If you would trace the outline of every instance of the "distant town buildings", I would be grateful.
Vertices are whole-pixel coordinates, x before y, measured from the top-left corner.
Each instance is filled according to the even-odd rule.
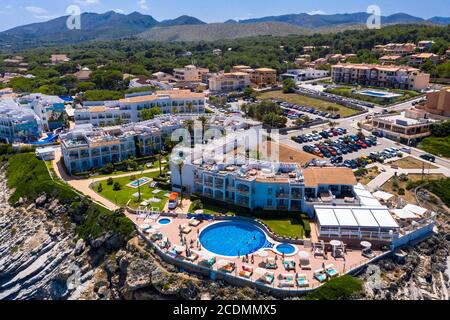
[[[409,64],[414,66],[418,66],[423,64],[428,61],[430,61],[435,64],[440,60],[440,56],[432,53],[418,53],[420,54],[415,54],[410,56],[409,59]]]
[[[373,49],[373,51],[381,53],[385,55],[398,55],[403,56],[411,54],[415,52],[417,47],[414,43],[388,43],[390,44],[382,45],[376,45]]]
[[[205,74],[209,73],[209,69],[205,68],[198,68],[194,65],[189,65],[182,68],[178,68],[174,69],[174,73],[173,75],[176,80],[183,81],[194,82],[198,82],[202,81],[203,74]]]
[[[421,51],[430,50],[434,43],[434,41],[428,40],[422,40],[424,41],[419,41],[418,44],[417,49]]]
[[[70,61],[70,59],[66,56],[68,55],[62,54],[52,54],[50,58],[52,64],[56,64]]]
[[[429,85],[430,75],[422,72],[418,69],[412,67],[402,66],[389,66],[365,64],[338,64],[333,66],[332,67],[332,80],[337,83],[355,84],[365,86],[373,86],[389,88],[394,88],[408,90],[416,90],[418,91],[426,89]]]
[[[222,50],[220,49],[213,49],[212,54],[213,52],[213,55],[217,56],[221,56],[222,54]]]

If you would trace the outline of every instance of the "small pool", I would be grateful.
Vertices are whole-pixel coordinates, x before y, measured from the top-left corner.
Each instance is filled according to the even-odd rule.
[[[161,225],[170,225],[168,224],[172,223],[172,219],[168,218],[163,218],[159,220],[158,219],[158,224]]]
[[[295,254],[297,250],[296,247],[290,244],[286,243],[282,243],[275,246],[275,249],[279,254],[283,254],[287,256],[293,255]]]
[[[137,187],[142,186],[150,182],[151,179],[149,178],[144,177],[136,180],[132,182],[127,186],[129,186],[133,188],[139,188]]]
[[[265,234],[261,229],[254,225],[246,222],[230,221],[228,222],[222,222],[210,225],[201,232],[199,238],[200,242],[205,249],[214,254],[227,257],[234,257],[252,254],[263,248],[270,246]]]
[[[378,98],[382,98],[389,99],[396,98],[401,96],[403,95],[391,92],[386,92],[371,90],[364,90],[357,92],[362,95],[370,96]]]

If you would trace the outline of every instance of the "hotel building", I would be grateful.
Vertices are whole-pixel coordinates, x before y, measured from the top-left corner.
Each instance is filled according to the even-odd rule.
[[[0,101],[0,140],[6,141],[7,143],[22,142],[31,142],[36,141],[40,138],[43,131],[40,119],[32,109],[19,105],[16,100],[9,98],[2,98]]]
[[[402,66],[389,66],[365,64],[338,64],[333,66],[332,67],[332,78],[333,82],[359,85],[366,86],[371,86],[418,91],[426,89],[429,85],[430,75],[423,73],[418,69],[412,67]]]
[[[162,90],[151,93],[147,92],[137,94],[127,95],[126,98],[116,101],[85,103],[82,108],[75,109],[74,118],[76,124],[85,124],[90,123],[97,127],[127,123],[138,122],[142,120],[141,111],[145,109],[149,109],[153,107],[158,107],[162,114],[168,114],[173,112],[190,114],[195,113],[205,113],[205,95],[202,93],[195,93],[188,90]]]
[[[194,149],[181,148],[175,151],[180,157],[171,159],[170,164],[173,190],[180,191],[182,187],[184,192],[215,200],[224,204],[231,204],[249,210],[261,209],[271,211],[283,211],[306,212],[312,216],[314,215],[314,205],[323,204],[338,205],[358,204],[358,200],[354,198],[353,187],[357,183],[352,170],[345,168],[305,168],[301,166],[311,159],[310,155],[283,145],[273,145],[269,142],[260,144],[261,150],[274,150],[279,146],[279,159],[266,158],[258,160],[249,158],[244,155],[257,148],[259,138],[253,137],[251,133],[241,131],[229,134],[225,137],[211,141],[208,145],[198,146]],[[178,164],[183,159],[184,163],[180,173],[180,168]]]
[[[247,72],[232,72],[230,73],[222,73],[212,77],[209,80],[209,88],[211,92],[220,92],[225,91],[223,92],[231,91],[242,90],[251,85],[250,76]]]
[[[69,173],[80,172],[85,172],[94,168],[100,168],[109,163],[117,163],[128,159],[131,157],[152,155],[154,151],[163,149],[163,143],[174,131],[183,127],[186,120],[197,120],[199,116],[187,115],[172,116],[166,115],[161,115],[152,120],[124,125],[100,128],[96,128],[91,124],[78,125],[68,133],[61,136],[61,148],[65,165]],[[214,132],[221,132],[224,130],[242,130],[257,124],[253,121],[239,117],[215,115],[204,115],[209,120],[206,124],[206,129],[217,130]],[[199,122],[197,126],[202,126]]]

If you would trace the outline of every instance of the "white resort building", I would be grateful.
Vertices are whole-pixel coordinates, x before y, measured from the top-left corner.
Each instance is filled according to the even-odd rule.
[[[184,113],[188,114],[205,112],[205,95],[201,93],[195,93],[188,90],[163,90],[154,92],[146,92],[128,95],[123,99],[116,101],[92,102],[85,103],[82,108],[75,109],[74,117],[76,124],[85,124],[89,123],[97,127],[127,123],[138,122],[142,120],[141,113],[142,110],[156,107],[160,109],[162,114],[177,113]]]

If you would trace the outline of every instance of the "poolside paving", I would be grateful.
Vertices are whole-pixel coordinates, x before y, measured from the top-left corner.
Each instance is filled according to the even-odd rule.
[[[295,270],[286,271],[283,265],[283,257],[272,250],[268,249],[268,257],[261,257],[257,254],[253,254],[253,264],[251,260],[252,255],[249,255],[249,261],[244,261],[243,257],[237,258],[223,257],[216,255],[216,264],[210,269],[218,270],[217,262],[222,259],[236,263],[236,269],[231,274],[239,278],[239,273],[244,265],[253,267],[254,272],[259,267],[275,274],[275,282],[269,286],[279,287],[280,280],[279,276],[289,274],[295,278],[295,274],[305,274],[310,286],[303,289],[312,289],[322,284],[314,278],[314,271],[320,269],[329,264],[333,264],[338,273],[342,275],[354,268],[366,263],[370,260],[363,257],[360,250],[348,249],[345,255],[345,260],[342,258],[335,259],[329,251],[326,257],[318,256],[314,257],[311,247],[305,248],[305,245],[294,245],[297,249],[297,253],[290,257],[286,256],[286,259],[294,259],[296,264]],[[158,225],[157,230],[165,237],[167,237],[171,244],[170,248],[183,245],[180,238],[180,226],[188,224],[190,220],[177,218],[172,218],[172,222],[168,225],[159,225],[156,220],[145,220],[134,215],[128,215],[138,227],[145,225],[153,226]],[[201,230],[213,223],[218,221],[204,221],[197,227],[191,227],[192,231],[188,234],[182,236],[186,238],[186,242],[191,250],[208,253],[199,246],[198,240]],[[310,259],[311,270],[302,270],[299,266],[299,257],[298,252],[305,251],[309,253]],[[276,259],[277,269],[273,270],[264,269],[265,263],[270,256]],[[242,278],[248,280],[255,281],[261,276],[255,272],[250,278]],[[300,290],[297,286],[291,288],[291,290]],[[195,245],[190,247],[191,239]],[[272,243],[279,243],[270,239]],[[382,252],[374,252],[378,255]],[[199,260],[197,260],[194,264],[198,264]],[[289,290],[289,288],[284,289]]]

